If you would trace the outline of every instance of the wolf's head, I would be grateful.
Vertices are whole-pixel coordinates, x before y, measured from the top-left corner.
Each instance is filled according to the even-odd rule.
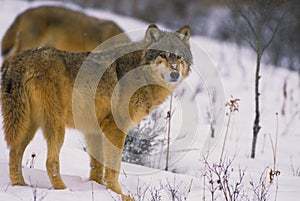
[[[190,45],[189,41],[190,35],[190,30],[189,26],[184,26],[175,32],[167,32],[161,31],[156,25],[152,24],[148,28],[146,32],[145,38],[145,42],[147,46],[146,55],[146,63],[150,65],[153,72],[153,76],[161,78],[166,82],[170,84],[175,84],[179,83],[188,75],[192,61],[192,55],[190,49]]]

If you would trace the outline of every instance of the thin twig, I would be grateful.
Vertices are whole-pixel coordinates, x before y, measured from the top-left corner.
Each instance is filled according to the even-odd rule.
[[[275,201],[277,200],[278,190],[279,187],[278,182],[279,177],[277,176],[277,172],[280,172],[276,169],[277,163],[277,151],[278,135],[278,113],[276,113],[276,132],[275,145],[275,149],[274,164],[274,168],[276,179],[276,184],[275,197]]]
[[[172,100],[173,96],[171,94],[170,99],[170,107],[168,113],[168,124],[167,139],[167,146],[166,161],[166,165],[165,170],[168,171],[169,162],[169,158],[170,144],[170,137],[171,127],[172,111]]]
[[[220,165],[223,159],[223,156],[224,152],[227,139],[229,128],[231,117],[232,113],[235,112],[239,111],[239,106],[238,101],[239,103],[240,99],[234,99],[232,96],[232,99],[228,101],[225,105],[227,108],[228,106],[229,112],[227,113],[228,117],[227,126],[226,125],[225,135],[223,143],[222,148],[220,159]]]
[[[92,193],[92,201],[96,200],[94,198],[94,192],[93,181],[91,181],[91,185]]]

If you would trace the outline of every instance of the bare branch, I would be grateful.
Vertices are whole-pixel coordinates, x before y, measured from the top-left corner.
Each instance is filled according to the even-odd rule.
[[[284,13],[280,18],[273,32],[272,31],[272,35],[270,39],[267,43],[262,49],[262,55],[265,50],[266,49],[267,49],[272,42],[275,37],[275,36],[282,21],[287,13],[287,11],[284,12]]]
[[[257,52],[258,50],[256,45],[252,43],[254,42],[249,38],[248,38],[246,39],[245,40],[254,51]]]
[[[249,27],[251,31],[255,38],[256,40],[258,37],[257,33],[253,25],[248,17],[249,16],[247,16],[240,10],[238,11],[242,18],[245,20]]]

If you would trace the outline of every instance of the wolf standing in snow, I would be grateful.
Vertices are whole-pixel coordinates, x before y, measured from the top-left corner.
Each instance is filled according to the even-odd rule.
[[[61,7],[53,6],[42,6],[29,9],[17,16],[15,20],[6,32],[2,40],[2,55],[5,61],[8,57],[12,56],[21,51],[44,46],[53,47],[57,49],[75,52],[91,51],[104,41],[123,32],[123,30],[116,24],[112,21],[99,19],[88,16],[80,12]],[[117,42],[130,42],[129,38],[124,33],[122,40]]]
[[[70,127],[78,129],[84,133],[91,160],[90,180],[94,180],[121,195],[124,200],[132,200],[129,196],[123,194],[118,179],[120,169],[122,152],[127,131],[136,125],[158,105],[162,103],[182,81],[188,75],[192,61],[192,57],[189,40],[191,31],[187,25],[174,32],[168,32],[162,31],[152,24],[147,28],[145,36],[142,41],[113,48],[109,50],[92,53],[72,53],[51,48],[41,48],[22,52],[4,62],[1,83],[1,101],[5,138],[10,151],[9,162],[10,178],[13,185],[26,185],[22,173],[22,158],[24,150],[32,139],[37,129],[41,127],[49,149],[46,164],[48,174],[54,189],[62,189],[66,188],[60,174],[59,156],[60,150],[64,141],[65,127]],[[117,53],[123,55],[114,60],[110,58]],[[82,70],[83,63],[90,60],[86,69]],[[100,70],[104,73],[98,80],[97,74]],[[80,81],[79,73],[83,73],[85,78]],[[96,82],[95,89],[92,89],[93,82]],[[96,115],[93,120],[93,111]]]

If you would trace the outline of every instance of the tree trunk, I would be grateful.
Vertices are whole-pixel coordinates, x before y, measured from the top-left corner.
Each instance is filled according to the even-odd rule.
[[[253,136],[251,154],[251,158],[255,158],[256,145],[258,133],[259,133],[261,126],[259,125],[260,121],[260,117],[259,100],[259,95],[260,97],[259,88],[259,81],[261,77],[259,74],[260,70],[261,54],[260,49],[258,49],[257,54],[256,68],[255,81],[255,117],[253,129]]]

